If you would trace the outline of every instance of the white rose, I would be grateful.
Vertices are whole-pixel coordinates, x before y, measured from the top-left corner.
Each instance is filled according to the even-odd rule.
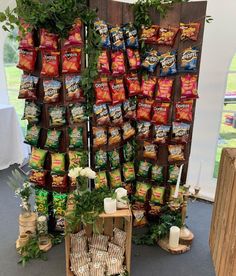
[[[78,172],[77,168],[72,168],[74,169],[69,170],[69,175],[68,173],[69,177],[74,178],[76,178],[78,176]]]
[[[80,176],[85,176],[86,178],[86,169],[85,168],[80,171]]]
[[[96,175],[96,173],[89,167],[87,167],[83,170],[85,170],[85,176],[89,178],[90,179],[95,179]]]

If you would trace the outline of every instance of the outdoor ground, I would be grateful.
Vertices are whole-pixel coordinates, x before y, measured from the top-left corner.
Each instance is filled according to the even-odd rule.
[[[10,103],[14,105],[17,113],[20,120],[21,126],[25,134],[27,122],[22,120],[21,119],[23,114],[24,104],[24,100],[17,100],[20,81],[21,71],[13,65],[6,65],[5,67],[8,84]],[[225,115],[230,113],[223,112],[222,117],[221,130],[220,130],[218,146],[216,154],[215,168],[214,173],[214,177],[217,177],[219,164],[221,153],[223,147],[236,147],[236,129],[230,126],[224,124],[225,119]],[[232,63],[230,70],[235,72],[229,74],[228,78],[227,91],[236,91],[236,55]],[[232,111],[236,112],[236,104],[228,104],[224,106],[224,110]]]

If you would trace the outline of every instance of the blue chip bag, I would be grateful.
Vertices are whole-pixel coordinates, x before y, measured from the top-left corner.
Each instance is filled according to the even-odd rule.
[[[112,50],[125,50],[125,46],[123,32],[121,27],[117,26],[113,27],[111,27],[109,31],[110,31],[110,34],[112,46]]]
[[[167,52],[163,54],[160,55],[160,61],[161,67],[160,74],[161,76],[165,76],[172,75],[177,73],[176,56],[176,52],[174,51],[170,51],[172,52]]]
[[[198,52],[199,52],[196,47],[190,47],[186,49],[182,52],[182,53],[180,65],[180,70],[186,72],[191,71],[196,71],[197,67],[198,57]]]
[[[128,23],[123,26],[123,30],[125,42],[125,46],[128,48],[132,48],[137,49],[139,47],[138,38],[138,34],[137,30],[132,23]]]
[[[147,52],[146,56],[142,63],[142,67],[145,68],[148,72],[153,73],[156,69],[157,65],[159,61],[158,52],[155,50],[149,50],[151,51]]]
[[[95,29],[99,34],[101,38],[102,47],[109,48],[111,45],[108,29],[108,27],[105,21],[97,19],[94,23],[94,27]]]

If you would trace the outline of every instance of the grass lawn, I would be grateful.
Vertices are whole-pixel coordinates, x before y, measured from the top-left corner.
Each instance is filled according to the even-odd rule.
[[[25,134],[27,122],[21,119],[23,114],[24,106],[24,100],[18,100],[18,93],[20,82],[21,75],[21,71],[14,66],[10,65],[5,67],[5,69],[7,78],[10,102],[15,108],[19,118],[21,126]],[[224,124],[225,118],[226,113],[222,113],[222,119],[221,128],[219,136],[220,137],[218,146],[216,154],[215,168],[214,173],[214,177],[217,177],[218,173],[219,164],[221,153],[223,147],[236,147],[236,129],[233,128]],[[231,65],[230,70],[235,70],[235,74],[229,74],[227,86],[227,91],[236,91],[236,56],[235,56]],[[236,112],[236,104],[229,104],[223,107],[226,110],[231,110]]]

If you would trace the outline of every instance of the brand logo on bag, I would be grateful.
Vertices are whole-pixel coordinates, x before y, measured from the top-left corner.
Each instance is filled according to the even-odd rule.
[[[171,56],[166,56],[161,62],[162,66],[165,67],[172,67],[174,65],[175,61],[176,61],[175,56],[169,55]]]
[[[182,56],[182,61],[184,61],[188,62],[192,61],[192,60],[197,58],[197,51],[195,50],[187,50],[189,51],[185,51]]]

